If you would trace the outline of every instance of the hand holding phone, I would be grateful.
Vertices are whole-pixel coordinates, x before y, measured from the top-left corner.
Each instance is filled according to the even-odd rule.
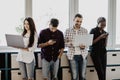
[[[104,38],[105,38],[110,34],[106,33],[104,33],[100,35],[101,39]]]
[[[48,42],[49,45],[52,45],[56,43],[56,41],[52,39],[51,38]]]

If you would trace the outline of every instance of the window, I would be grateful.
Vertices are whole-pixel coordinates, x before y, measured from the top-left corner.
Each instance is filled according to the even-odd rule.
[[[97,25],[97,21],[98,17],[101,17],[102,16],[106,18],[107,20],[108,8],[108,0],[99,0],[101,1],[97,0],[79,0],[79,13],[83,15],[83,21],[82,26],[86,28],[86,30],[87,28],[89,32],[91,29],[92,28],[96,26]],[[107,26],[106,27],[107,29]]]
[[[56,18],[59,19],[59,24],[58,28],[64,32],[65,30],[68,26],[69,18],[68,20],[69,14],[69,0],[33,0],[33,11],[32,9],[33,13],[33,18],[34,18],[37,29],[38,34],[40,31],[41,30],[47,28],[49,24],[49,20],[52,18]]]
[[[25,9],[24,11],[25,7],[25,6],[24,2],[25,4],[24,0],[11,0],[13,1],[9,0],[2,0],[0,3],[0,11],[1,9],[0,13],[1,11],[0,16],[0,22],[1,20],[0,25],[1,25],[0,29],[1,27],[0,32],[0,46],[6,46],[6,42],[5,35],[6,33],[15,34],[17,33],[16,28],[18,26],[21,24],[21,20],[19,20],[25,16]]]
[[[120,0],[117,0],[116,5],[116,45],[120,45],[120,34],[119,36],[120,32],[120,14],[119,16],[120,12],[120,8],[119,10],[120,6]]]

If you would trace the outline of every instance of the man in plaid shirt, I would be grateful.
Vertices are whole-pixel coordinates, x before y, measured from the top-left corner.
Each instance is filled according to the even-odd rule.
[[[86,29],[82,27],[81,26],[81,25],[83,18],[81,14],[76,14],[74,18],[74,24],[72,28],[70,28],[66,29],[65,36],[65,44],[67,48],[68,46],[68,51],[67,55],[70,62],[70,66],[72,74],[72,78],[74,78],[71,80],[79,80],[77,79],[82,80],[86,79],[85,78],[86,63],[87,62],[86,59],[88,53],[87,48],[84,44],[81,44],[77,47],[76,48],[73,44],[73,40],[75,35],[84,35],[88,34],[88,33],[87,29]]]

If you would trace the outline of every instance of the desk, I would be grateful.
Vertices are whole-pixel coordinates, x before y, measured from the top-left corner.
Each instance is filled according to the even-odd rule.
[[[1,63],[0,70],[2,70],[1,73],[2,71],[2,76],[1,76],[3,80],[4,77],[4,80],[11,80],[11,70],[19,70],[19,68],[11,68],[11,54],[17,54],[19,50],[14,48],[8,47],[4,47],[0,48],[0,63],[1,61],[0,65]],[[36,51],[36,53],[41,51],[39,50],[41,49],[36,49],[35,53]]]
[[[3,80],[10,80],[9,76],[8,78],[9,74],[9,71],[14,70],[19,70],[19,68],[10,68],[12,67],[8,65],[12,63],[8,63],[11,62],[8,57],[10,57],[12,53],[13,54],[17,54],[18,53],[18,49],[13,49],[15,48],[6,47],[8,48],[0,48],[0,55],[3,54],[5,55],[4,61],[5,59],[5,64],[4,68],[0,68],[0,70],[4,70],[5,72],[5,79]],[[119,70],[120,70],[120,64],[107,64],[107,66],[106,66],[108,70],[107,73],[108,71],[109,73],[106,74],[108,75],[105,77],[110,78],[108,77],[112,76],[113,73],[114,73],[116,72],[111,70]],[[112,56],[110,57],[114,57],[113,58],[118,56],[115,55],[117,54],[113,52],[117,52],[118,55],[120,53],[120,49],[108,49],[107,52],[108,52],[107,55],[111,54],[112,52]],[[64,71],[68,71],[66,73],[69,71],[68,68],[69,70],[69,65],[65,65],[64,67],[64,65],[60,67],[60,69],[59,73],[60,73],[59,77],[60,79],[58,80],[65,80],[60,78],[62,78],[62,77],[61,74],[62,76],[62,71],[64,68]],[[88,65],[87,67],[89,71],[95,66],[93,65]],[[36,53],[40,53],[40,49],[36,49],[35,52]],[[113,76],[115,80],[116,79],[120,77],[120,76]],[[67,50],[66,48],[64,52],[65,52],[66,54]],[[42,68],[37,67],[36,69],[40,69]],[[110,74],[110,71],[112,74],[110,75],[107,74]],[[91,75],[90,72],[89,75]],[[63,59],[62,61],[64,61]],[[38,66],[38,64],[36,65]],[[116,71],[118,72],[120,71]],[[64,74],[66,75],[68,74]],[[67,77],[69,76],[65,76]],[[70,74],[69,75],[70,77]]]

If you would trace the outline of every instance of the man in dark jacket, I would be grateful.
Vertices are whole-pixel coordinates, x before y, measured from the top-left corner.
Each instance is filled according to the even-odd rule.
[[[42,63],[42,68],[43,76],[44,80],[49,80],[49,72],[52,71],[53,75],[52,74],[53,79],[51,80],[57,80],[57,75],[59,67],[59,60],[61,57],[63,53],[64,47],[64,40],[63,33],[59,30],[57,29],[59,22],[57,19],[53,18],[54,19],[51,19],[49,26],[49,28],[42,30],[39,35],[38,43],[38,47],[42,48],[41,49]]]

